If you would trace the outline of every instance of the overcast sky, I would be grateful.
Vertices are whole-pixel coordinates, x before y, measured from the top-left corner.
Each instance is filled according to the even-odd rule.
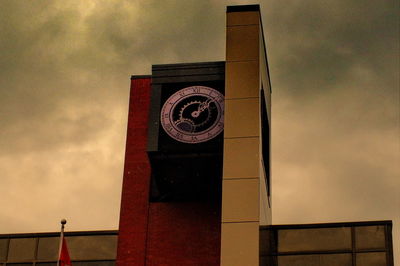
[[[65,217],[68,221],[67,230],[117,229],[118,225],[130,79],[130,74],[151,74],[151,64],[214,61],[225,60],[225,5],[255,3],[248,1],[195,0],[135,1],[110,0],[43,1],[3,0],[0,4],[0,233],[59,231],[59,220]],[[272,86],[272,142],[273,220],[274,224],[374,220],[394,220],[394,238],[399,238],[400,208],[399,69],[399,1],[345,0],[272,1],[264,0],[261,4]]]

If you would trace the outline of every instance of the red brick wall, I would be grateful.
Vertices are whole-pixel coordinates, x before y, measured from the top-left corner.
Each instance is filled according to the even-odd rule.
[[[148,120],[148,115],[150,99],[151,81],[150,77],[140,79],[131,79],[131,85],[127,132],[125,161],[122,192],[117,256],[117,265],[123,266],[128,265],[145,265],[145,251],[147,234],[148,212],[149,205],[148,198],[150,178],[150,165],[146,151]]]
[[[152,203],[150,207],[149,224],[149,229],[147,245],[147,265],[155,266],[158,265],[185,265],[212,266],[220,264],[220,205],[213,202],[208,203]]]
[[[119,235],[117,257],[117,265],[168,265],[175,266],[194,265],[215,266],[220,264],[220,212],[221,206],[220,202],[186,203],[169,202],[171,203],[149,203],[150,165],[146,152],[147,134],[147,125],[150,97],[151,78],[132,79],[131,88],[125,161],[121,207]]]

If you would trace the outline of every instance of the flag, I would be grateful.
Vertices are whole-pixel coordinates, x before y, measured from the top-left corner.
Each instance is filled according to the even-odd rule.
[[[72,265],[71,262],[67,246],[67,243],[64,237],[62,237],[62,244],[59,259],[59,265],[62,266],[70,266]]]

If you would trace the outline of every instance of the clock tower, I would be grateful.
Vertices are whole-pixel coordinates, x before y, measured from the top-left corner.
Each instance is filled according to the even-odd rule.
[[[233,6],[227,8],[226,47],[226,61],[176,64],[153,65],[151,76],[132,76],[129,109],[117,257],[117,265],[224,265],[228,266],[259,265],[259,225],[271,223],[271,206],[269,154],[270,148],[270,97],[271,93],[259,5]]]

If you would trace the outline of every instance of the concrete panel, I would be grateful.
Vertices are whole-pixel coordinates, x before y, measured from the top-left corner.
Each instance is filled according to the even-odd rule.
[[[224,138],[240,137],[259,136],[260,133],[259,118],[260,109],[259,104],[259,98],[250,98],[246,99],[237,99],[225,100],[225,106],[224,129]]]
[[[259,68],[258,61],[244,61],[240,62],[228,62],[226,65],[226,88],[225,99],[239,98],[258,97],[259,95]]]
[[[221,242],[221,266],[259,266],[259,222],[252,222],[248,223],[222,223]]]
[[[248,26],[235,26],[227,27],[226,34],[227,32],[226,41],[226,60],[229,61],[259,60],[259,25],[250,25]]]
[[[225,139],[224,142],[223,170],[223,178],[253,178],[259,176],[259,137],[253,137],[251,138],[245,138]]]
[[[227,26],[244,25],[259,24],[260,22],[260,13],[257,11],[248,11],[246,12],[233,12],[227,13]]]
[[[361,226],[355,228],[356,237],[356,246],[357,250],[364,249],[385,248],[385,227],[383,226]]]
[[[386,253],[384,252],[373,252],[369,253],[357,253],[356,258],[356,265],[359,266],[385,266],[389,265],[386,262]]]
[[[301,229],[279,230],[278,235],[278,251],[281,252],[308,251],[323,250],[341,250],[346,249],[351,250],[351,231],[349,227],[339,227],[337,228],[327,228],[305,229]]]
[[[222,222],[238,222],[259,221],[259,182],[258,177],[254,179],[235,179],[223,180],[222,199]]]
[[[329,254],[325,255],[300,255],[278,256],[278,265],[281,266],[352,266],[352,259],[351,254]]]

